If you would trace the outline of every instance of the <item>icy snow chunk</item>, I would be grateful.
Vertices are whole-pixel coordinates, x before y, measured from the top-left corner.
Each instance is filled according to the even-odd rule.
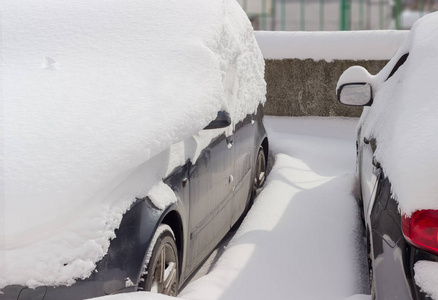
[[[168,206],[169,205],[176,202],[177,200],[176,196],[172,189],[167,185],[161,181],[159,183],[151,188],[148,195],[149,198],[152,202],[157,208],[162,210]]]
[[[430,261],[417,261],[414,266],[415,276],[414,278],[416,283],[420,288],[423,292],[430,296],[434,300],[438,300],[438,263]]]
[[[135,285],[129,277],[128,276],[125,280],[125,286],[126,288],[135,286]]]

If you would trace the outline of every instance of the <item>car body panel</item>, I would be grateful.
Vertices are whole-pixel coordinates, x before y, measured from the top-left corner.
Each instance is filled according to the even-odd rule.
[[[420,291],[414,280],[413,267],[421,255],[426,256],[428,260],[438,261],[438,257],[414,247],[404,239],[401,228],[401,217],[396,200],[392,198],[390,181],[384,174],[375,158],[374,154],[378,146],[376,138],[362,136],[363,129],[359,127],[358,132],[357,171],[360,184],[360,202],[368,239],[373,275],[372,280],[376,299],[430,299]]]
[[[376,299],[429,299],[425,294],[420,291],[414,280],[415,275],[413,269],[416,262],[420,260],[438,261],[438,257],[432,254],[417,248],[408,243],[403,236],[401,228],[401,217],[396,200],[394,200],[391,194],[391,184],[387,177],[382,176],[378,183],[376,199],[371,218],[372,237],[370,240],[372,244],[371,248],[373,259],[373,271]]]
[[[361,195],[363,203],[365,219],[369,222],[370,213],[373,206],[374,199],[373,195],[377,182],[378,178],[378,174],[374,165],[373,164],[374,154],[374,150],[371,142],[368,138],[364,137],[359,145],[361,145],[359,151],[360,158],[359,167],[359,174],[361,190]]]
[[[195,165],[191,166],[189,173],[190,191],[189,234],[190,244],[188,262],[190,270],[199,263],[198,257],[204,256],[203,253],[211,251],[213,242],[226,226],[228,232],[230,227],[231,205],[231,200],[233,195],[232,184],[232,177],[234,166],[234,158],[232,147],[227,146],[232,142],[232,136],[228,136],[224,133],[218,137],[206,148],[202,152]]]
[[[232,225],[236,222],[245,210],[249,199],[252,194],[247,192],[250,191],[252,187],[253,175],[253,167],[255,163],[256,155],[256,145],[254,141],[256,127],[255,122],[256,115],[248,115],[243,121],[236,125],[234,138],[235,142],[234,151],[235,159],[234,182],[233,186],[235,197],[232,204]]]

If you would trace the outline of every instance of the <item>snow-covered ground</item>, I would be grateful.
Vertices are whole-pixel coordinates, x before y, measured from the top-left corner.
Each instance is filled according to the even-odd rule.
[[[264,188],[259,194],[254,205],[234,237],[210,273],[187,286],[178,297],[185,299],[369,299],[366,258],[357,206],[354,196],[355,142],[355,130],[358,119],[306,117],[296,118],[266,116],[265,123],[269,134],[271,151],[271,161],[273,165]],[[98,298],[107,300],[152,299],[170,299],[164,296],[147,293],[136,293]]]

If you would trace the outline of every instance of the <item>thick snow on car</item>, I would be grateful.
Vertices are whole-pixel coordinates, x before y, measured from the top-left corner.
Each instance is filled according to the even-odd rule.
[[[75,1],[5,0],[1,5],[2,39],[2,95],[1,160],[2,174],[0,214],[0,299],[81,299],[115,293],[148,290],[174,295],[189,276],[249,207],[253,193],[264,183],[268,149],[268,141],[262,120],[266,89],[263,58],[255,40],[250,22],[235,0],[204,1],[80,0]]]
[[[415,23],[407,39],[387,65],[378,75],[372,76],[362,67],[355,66],[345,71],[339,80],[337,90],[338,98],[343,104],[365,106],[358,128],[357,137],[357,170],[360,189],[360,204],[363,210],[368,248],[372,297],[378,299],[429,299],[427,295],[438,298],[438,289],[437,276],[424,276],[437,271],[438,257],[438,189],[437,180],[438,160],[436,156],[438,152],[438,91],[436,80],[438,73],[438,14],[434,13],[424,17]]]

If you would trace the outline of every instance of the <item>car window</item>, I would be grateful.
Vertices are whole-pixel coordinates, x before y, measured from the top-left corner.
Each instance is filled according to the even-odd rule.
[[[388,77],[385,81],[386,81],[393,76],[396,71],[405,63],[409,55],[409,53],[407,53],[400,57],[400,58],[392,70]]]

